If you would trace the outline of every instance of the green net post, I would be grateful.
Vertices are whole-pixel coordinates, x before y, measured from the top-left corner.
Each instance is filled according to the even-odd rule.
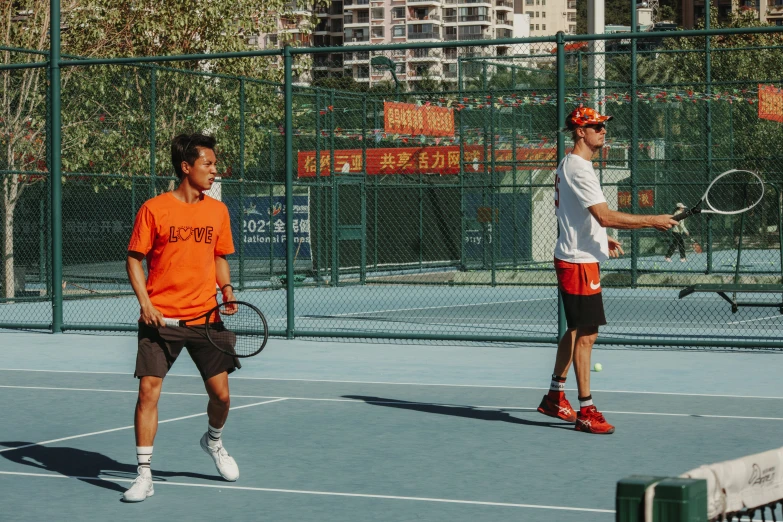
[[[659,482],[655,488],[655,497],[653,503],[653,522],[708,522],[707,511],[707,482],[703,479],[669,478]]]
[[[645,490],[651,485],[666,478],[662,477],[641,475],[634,475],[618,481],[616,488],[615,507],[616,505],[616,522],[644,522],[644,502]]]

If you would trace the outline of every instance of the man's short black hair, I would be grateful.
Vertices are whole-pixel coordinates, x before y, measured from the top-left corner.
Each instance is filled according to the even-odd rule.
[[[180,134],[173,138],[171,148],[171,158],[174,169],[177,176],[180,180],[183,178],[184,174],[181,168],[181,162],[186,161],[189,165],[193,165],[199,156],[198,147],[214,150],[216,141],[214,137],[205,135],[198,133],[192,134]]]

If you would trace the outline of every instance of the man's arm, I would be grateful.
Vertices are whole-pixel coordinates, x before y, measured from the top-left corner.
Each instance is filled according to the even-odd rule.
[[[165,326],[163,319],[163,314],[155,308],[150,299],[146,289],[146,277],[143,269],[142,262],[144,255],[139,252],[129,251],[126,260],[126,270],[132,287],[140,304],[141,314],[140,318],[143,323],[156,328]]]
[[[230,284],[231,280],[229,264],[225,257],[225,256],[219,255],[215,256],[216,276],[216,281],[218,285],[222,290],[223,302],[231,301],[235,301],[236,299],[234,295],[233,288]]]
[[[666,231],[676,224],[671,215],[639,215],[629,214],[612,210],[605,201],[588,207],[589,211],[602,227],[618,229],[628,229],[655,228],[662,231]]]

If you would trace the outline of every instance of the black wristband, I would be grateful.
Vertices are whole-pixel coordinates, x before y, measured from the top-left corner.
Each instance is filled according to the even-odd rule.
[[[226,284],[221,287],[221,291],[225,291],[226,287],[231,287],[232,291],[234,290],[234,286],[229,283],[227,284]]]

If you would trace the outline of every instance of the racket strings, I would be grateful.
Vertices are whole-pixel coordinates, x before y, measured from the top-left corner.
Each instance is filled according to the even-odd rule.
[[[245,357],[255,354],[263,348],[266,338],[266,326],[262,318],[256,310],[249,306],[241,303],[223,303],[218,310],[222,322],[208,325],[208,336],[220,349],[228,353],[233,353],[240,357]]]
[[[710,207],[719,212],[726,213],[736,213],[741,212],[754,206],[760,202],[764,194],[764,185],[762,180],[754,173],[747,171],[732,171],[715,180],[707,194],[707,201]]]

